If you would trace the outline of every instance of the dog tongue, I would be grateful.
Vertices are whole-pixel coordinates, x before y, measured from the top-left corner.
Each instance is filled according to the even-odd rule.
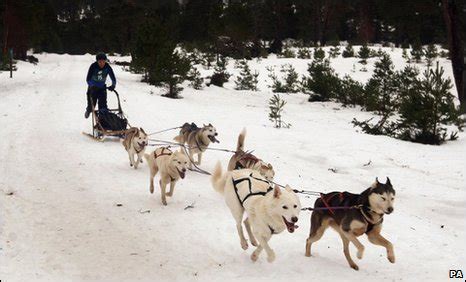
[[[296,230],[295,229],[299,227],[299,226],[294,224],[294,223],[289,222],[284,218],[283,218],[287,228],[288,232],[292,233]]]
[[[185,173],[178,170],[179,174],[182,179],[184,179],[185,175]]]

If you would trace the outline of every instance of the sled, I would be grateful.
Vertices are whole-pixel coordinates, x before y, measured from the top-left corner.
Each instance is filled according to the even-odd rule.
[[[106,137],[124,138],[125,133],[128,128],[128,122],[122,110],[119,95],[117,91],[113,90],[117,98],[118,104],[118,109],[109,109],[103,112],[99,110],[95,110],[95,106],[92,102],[92,133],[82,132],[85,135],[97,141],[103,142]]]

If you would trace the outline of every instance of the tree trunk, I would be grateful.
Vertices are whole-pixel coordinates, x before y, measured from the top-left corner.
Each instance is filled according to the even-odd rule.
[[[442,0],[442,3],[444,19],[447,29],[448,41],[450,54],[455,82],[462,111],[464,114],[466,111],[466,106],[463,74],[464,68],[464,55],[463,44],[461,36],[461,20],[460,13],[462,13],[462,8],[461,0]]]

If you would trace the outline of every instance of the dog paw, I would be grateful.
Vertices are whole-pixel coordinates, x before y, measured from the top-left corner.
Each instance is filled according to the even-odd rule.
[[[133,167],[133,164],[130,164],[130,167]]]
[[[354,264],[351,264],[350,267],[355,270],[358,271],[359,269],[358,265]]]
[[[268,255],[267,260],[270,264],[271,263],[275,260],[275,253],[272,253]]]
[[[241,246],[243,250],[247,250],[248,249],[248,245],[247,241],[241,241]]]
[[[167,206],[167,204],[166,200],[162,200],[162,204],[165,206]]]
[[[256,253],[257,252],[253,252],[251,255],[251,260],[255,262],[256,260],[257,262],[258,256]]]
[[[395,263],[395,256],[394,255],[390,255],[387,257],[388,259],[391,263]]]
[[[357,257],[358,259],[362,259],[363,257],[364,251],[364,247],[360,249],[358,249],[357,253]]]
[[[143,163],[143,161],[144,160],[140,159],[140,163]]]
[[[251,244],[256,247],[258,246],[258,245],[257,241],[253,240],[252,239]]]

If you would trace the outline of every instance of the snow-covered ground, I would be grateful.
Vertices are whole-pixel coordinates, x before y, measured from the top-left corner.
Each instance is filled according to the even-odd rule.
[[[150,132],[181,125],[185,121],[213,124],[218,129],[220,142],[216,147],[235,149],[237,136],[243,127],[247,127],[246,147],[276,167],[276,181],[296,188],[322,191],[343,190],[359,192],[368,187],[377,176],[383,180],[389,176],[397,192],[395,212],[385,218],[383,233],[395,246],[396,264],[389,264],[383,248],[370,244],[365,237],[361,239],[366,248],[365,257],[359,261],[360,271],[354,271],[347,265],[338,235],[330,229],[314,247],[314,257],[304,257],[305,240],[309,231],[309,212],[302,212],[298,223],[301,227],[293,234],[283,233],[272,238],[271,244],[278,258],[270,265],[262,255],[257,263],[252,263],[249,257],[251,250],[243,251],[240,246],[233,219],[221,196],[213,191],[208,176],[189,172],[186,178],[178,183],[173,198],[168,198],[168,206],[161,206],[159,190],[153,195],[149,194],[148,169],[145,163],[137,170],[130,168],[125,150],[117,141],[100,143],[82,135],[81,131],[90,131],[90,121],[83,118],[85,106],[85,76],[93,55],[79,56],[41,54],[38,66],[20,62],[12,80],[6,72],[0,74],[0,281],[33,281],[128,280],[229,281],[233,280],[260,281],[447,281],[450,268],[466,270],[466,201],[465,182],[466,133],[459,133],[459,140],[440,146],[421,145],[357,132],[350,122],[354,117],[362,119],[372,115],[355,108],[343,108],[337,103],[308,103],[304,94],[281,95],[287,102],[284,120],[292,124],[291,129],[274,129],[268,118],[268,100],[272,94],[266,87],[266,66],[292,63],[303,74],[309,60],[270,58],[251,65],[261,71],[260,92],[234,91],[232,81],[223,88],[211,87],[198,92],[187,87],[182,94],[185,99],[173,100],[159,96],[152,86],[139,82],[141,78],[114,65],[124,109],[131,123]],[[332,64],[340,74],[347,73],[362,81],[370,77],[374,59],[370,59],[367,73],[351,72],[355,58],[334,60]],[[210,172],[219,159],[225,167],[230,156],[223,152],[210,151],[204,155],[202,167]],[[402,67],[400,49],[392,53],[398,69]],[[166,132],[156,137],[171,141],[176,132]],[[312,206],[314,198],[301,197],[303,206]],[[441,61],[450,75],[451,69],[446,61]],[[115,100],[109,92],[109,104],[115,105]],[[355,249],[351,247],[355,261]]]

